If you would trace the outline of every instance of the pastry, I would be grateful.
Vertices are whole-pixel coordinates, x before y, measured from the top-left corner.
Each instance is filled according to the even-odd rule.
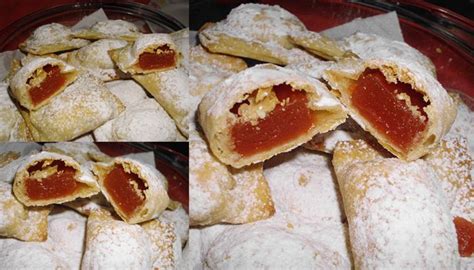
[[[160,215],[165,209],[170,201],[167,192],[167,182],[165,177],[153,167],[146,165],[134,160],[125,158],[115,158],[113,162],[109,163],[96,163],[93,167],[93,171],[97,178],[102,192],[107,199],[112,205],[119,216],[129,224],[138,223],[152,219]]]
[[[176,68],[179,64],[180,58],[180,54],[173,40],[169,34],[144,34],[139,36],[134,42],[134,43],[122,48],[109,51],[111,57],[123,73],[138,74],[146,74],[158,71],[163,71]]]
[[[82,39],[73,37],[71,29],[63,25],[56,23],[52,23],[38,27],[24,42],[20,43],[19,47],[23,51],[37,55],[41,55],[58,52],[70,50],[80,48],[89,44],[89,41]]]
[[[4,83],[0,83],[0,142],[13,141],[27,141],[31,140],[31,136],[24,120],[21,116],[11,98],[8,93],[8,85]]]
[[[78,75],[78,71],[73,67],[58,59],[49,57],[35,57],[19,69],[13,77],[10,84],[12,94],[22,106],[30,110],[37,110],[42,107],[51,102],[51,100],[65,90],[66,87],[75,81]]]
[[[199,106],[199,121],[203,129],[213,154],[221,161],[236,168],[263,161],[279,153],[288,151],[310,140],[314,135],[332,130],[345,121],[346,113],[341,104],[328,92],[326,87],[321,83],[300,73],[270,64],[265,64],[252,67],[230,77],[220,83],[204,96]]]
[[[89,29],[84,29],[73,32],[73,36],[80,38],[92,40],[107,39],[120,39],[124,40],[131,41],[135,40],[140,34],[138,27],[134,24],[130,22],[122,20],[106,20],[104,21],[100,21],[91,26]]]
[[[217,160],[209,151],[205,142],[198,133],[193,132],[190,138],[190,196],[191,200],[189,213],[190,213],[190,225],[206,225],[220,223],[229,223],[236,224],[252,222],[268,218],[274,214],[275,210],[268,185],[263,175],[262,164],[253,165],[240,169],[235,169],[228,167]]]
[[[47,152],[40,152],[40,153],[32,155],[18,168],[13,185],[13,192],[18,200],[26,206],[41,206],[71,201],[77,198],[83,198],[92,196],[100,191],[98,185],[90,172],[69,156]]]
[[[67,269],[70,267],[65,260],[56,254],[55,254],[46,246],[35,243],[26,243],[19,241],[15,241],[12,239],[8,239],[8,243],[0,249],[0,261],[3,269]]]
[[[374,136],[382,146],[399,158],[410,161],[418,158],[429,152],[448,131],[456,116],[456,108],[455,104],[444,88],[426,68],[414,61],[405,60],[394,55],[387,54],[385,58],[373,58],[365,60],[347,60],[326,70],[324,77],[344,105],[348,108],[350,116],[365,130]]]
[[[191,113],[199,102],[199,97],[194,95],[189,84],[188,76],[182,68],[175,69],[161,72],[156,72],[144,75],[134,75],[133,78],[145,88],[163,107],[173,119],[176,125],[185,136],[188,136],[188,126],[191,119]]]
[[[202,45],[212,52],[244,57],[277,64],[287,64],[290,62],[289,58],[297,46],[293,44],[291,36],[297,33],[306,33],[307,29],[304,25],[297,17],[278,6],[272,6],[260,4],[242,4],[230,12],[225,20],[215,23],[207,23],[199,30],[199,39]],[[326,49],[333,42],[315,33],[311,33],[312,43]]]
[[[98,127],[107,121],[117,116],[124,108],[121,102],[99,81],[91,75],[80,75],[76,81],[64,90],[64,92],[57,96],[47,105],[37,110],[28,112],[23,110],[21,112],[33,136],[36,141],[60,141],[71,140],[92,130]]]
[[[5,237],[12,237],[24,241],[45,241],[48,234],[48,215],[53,207],[26,207],[13,196],[10,184],[2,182],[0,182],[0,236]]]
[[[83,70],[88,71],[103,81],[117,80],[119,77],[118,69],[115,65],[107,51],[111,50],[121,48],[128,44],[125,40],[102,39],[67,54],[67,62],[76,67]]]
[[[428,269],[456,269],[459,265],[458,249],[456,239],[456,232],[449,211],[448,205],[438,186],[437,175],[427,163],[421,160],[407,162],[394,158],[385,158],[378,152],[363,141],[339,142],[334,151],[333,163],[343,200],[345,212],[348,221],[351,246],[356,269],[401,269],[405,268]]]
[[[112,158],[100,151],[100,150],[96,144],[88,142],[58,142],[56,143],[45,143],[42,148],[43,151],[52,152],[69,156],[71,157],[82,165],[87,165],[91,162],[106,162],[111,161]]]

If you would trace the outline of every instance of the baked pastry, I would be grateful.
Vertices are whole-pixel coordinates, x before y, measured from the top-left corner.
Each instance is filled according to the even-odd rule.
[[[249,58],[276,64],[288,64],[293,53],[292,50],[297,49],[290,36],[299,33],[305,33],[307,30],[303,23],[294,15],[276,5],[272,6],[260,4],[242,4],[230,12],[225,20],[215,23],[207,23],[199,30],[199,39],[202,45],[210,51],[214,53],[220,53]],[[313,32],[311,36],[313,44],[317,44],[322,46],[318,48],[327,48],[327,44],[333,42]]]
[[[98,186],[90,171],[87,170],[69,156],[47,152],[40,152],[40,153],[32,155],[19,167],[14,180],[13,187],[13,192],[18,200],[26,206],[41,206],[71,201],[77,198],[83,198],[92,196],[100,191]]]
[[[363,141],[339,142],[334,151],[333,163],[343,200],[345,212],[348,221],[351,246],[356,269],[398,269],[409,268],[426,269],[430,268],[455,269],[459,266],[459,260],[455,229],[451,219],[447,203],[440,190],[436,173],[432,169],[427,163],[421,160],[407,162],[394,158],[385,158],[378,152]]]
[[[0,83],[0,126],[3,128],[0,128],[0,142],[13,141],[27,141],[31,140],[31,136],[24,120],[11,99],[8,93],[8,85],[4,83]]]
[[[96,144],[88,142],[58,142],[56,143],[45,143],[42,148],[43,151],[52,152],[64,155],[66,155],[71,157],[82,165],[87,165],[91,162],[106,162],[111,161],[112,158],[100,151]]]
[[[178,131],[174,122],[162,107],[154,99],[148,98],[139,103],[128,107],[117,117],[107,122],[98,128],[94,130],[94,136],[97,141],[176,141],[177,137]]]
[[[185,68],[189,67],[190,51],[190,41],[189,28],[185,28],[180,30],[169,34],[173,40],[182,56],[182,58],[180,62],[180,67],[184,67]]]
[[[363,60],[349,60],[327,69],[324,76],[335,93],[339,96],[341,101],[348,109],[351,117],[365,130],[374,136],[382,146],[399,158],[410,161],[418,158],[429,152],[448,131],[456,116],[456,108],[455,104],[444,88],[427,69],[415,61],[406,60],[395,55],[388,54],[383,58],[374,58]]]
[[[115,158],[112,163],[96,163],[93,167],[93,172],[96,176],[102,192],[107,199],[112,205],[119,216],[129,224],[138,223],[152,219],[160,215],[166,208],[169,202],[169,198],[167,192],[167,183],[166,179],[161,173],[151,166],[143,164],[135,160],[124,158]]]
[[[120,39],[124,40],[131,41],[135,40],[141,33],[136,25],[130,22],[122,20],[107,20],[98,22],[93,25],[88,29],[84,29],[76,31],[72,34],[76,37],[90,40],[109,39]]]
[[[345,121],[347,115],[341,104],[328,92],[326,87],[321,83],[300,73],[270,64],[262,64],[245,70],[228,78],[216,86],[204,96],[199,106],[199,120],[214,155],[221,161],[236,168],[263,161],[279,153],[288,151],[311,139],[314,135],[332,130]]]
[[[45,241],[48,233],[48,215],[53,207],[26,207],[15,198],[12,193],[10,184],[2,182],[0,182],[0,236],[5,237],[11,237],[25,241]]]
[[[160,72],[156,72],[144,75],[134,75],[133,78],[143,86],[163,107],[173,119],[181,132],[186,136],[188,136],[188,125],[192,118],[191,114],[199,103],[200,97],[193,94],[192,89],[189,84],[188,76],[182,68],[181,68]]]
[[[75,51],[73,51],[67,54],[67,62],[72,65],[78,68],[89,72],[104,81],[117,80],[119,77],[118,69],[115,65],[107,51],[111,50],[121,48],[129,44],[123,40],[105,39],[101,39],[90,44]]]
[[[1,239],[5,242],[0,250],[0,261],[2,264],[2,268],[9,269],[38,269],[40,266],[44,269],[67,269],[70,267],[64,259],[51,251],[49,247],[41,243],[37,243],[17,241],[13,239]]]
[[[209,152],[208,147],[200,134],[195,131],[191,134],[190,141],[190,177],[189,186],[191,203],[189,212],[191,225],[207,225],[219,223],[225,223],[238,224],[258,221],[271,217],[275,211],[269,187],[263,175],[262,164],[253,165],[240,169],[235,169],[228,167],[220,162]]]
[[[47,105],[37,110],[28,112],[23,110],[21,112],[33,136],[36,141],[64,141],[73,139],[98,127],[107,121],[117,116],[124,108],[123,104],[96,78],[88,74],[83,74],[78,77],[75,82],[65,89],[65,91],[56,97]]]
[[[176,68],[179,64],[180,58],[180,54],[173,40],[169,34],[144,34],[139,36],[134,43],[122,48],[109,51],[109,53],[112,58],[121,71],[132,74],[145,74],[160,71],[170,70]]]
[[[19,69],[13,77],[10,84],[12,94],[19,102],[22,106],[30,110],[36,110],[49,103],[52,99],[63,91],[69,85],[75,81],[78,75],[77,69],[56,58],[46,57],[35,57]]]
[[[63,25],[56,23],[49,24],[43,25],[35,29],[35,31],[24,42],[20,43],[19,48],[23,51],[37,55],[41,55],[58,52],[70,50],[80,48],[89,44],[89,41],[82,39],[73,37],[71,29]]]

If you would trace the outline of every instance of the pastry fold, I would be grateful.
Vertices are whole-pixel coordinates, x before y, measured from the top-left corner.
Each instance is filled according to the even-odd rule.
[[[236,168],[263,161],[279,153],[288,151],[310,140],[314,135],[332,130],[345,121],[347,115],[341,104],[327,90],[323,84],[300,73],[270,64],[265,64],[252,67],[230,77],[220,83],[204,96],[199,106],[199,120],[214,155],[221,161]]]
[[[116,158],[110,163],[96,163],[93,167],[93,172],[96,176],[102,192],[107,199],[112,205],[119,216],[129,224],[133,224],[143,222],[157,217],[164,211],[169,203],[169,198],[167,192],[167,180],[161,173],[154,168],[132,159],[124,158]]]
[[[18,110],[15,104],[10,97],[8,93],[8,85],[5,83],[0,83],[0,126],[3,126],[0,130],[0,142],[13,141],[27,141],[31,140],[31,136],[29,132],[28,128],[24,120]]]
[[[20,43],[19,48],[23,51],[37,55],[43,55],[58,52],[70,50],[83,47],[90,43],[89,41],[82,39],[78,38],[74,38],[71,29],[63,25],[56,23],[49,24],[43,25],[35,29],[35,31],[24,42]]]
[[[132,74],[145,74],[160,71],[170,70],[176,68],[179,64],[181,55],[171,36],[168,34],[158,34],[144,34],[139,36],[133,43],[122,48],[109,51],[109,53],[112,58],[121,71]]]
[[[10,85],[12,94],[22,106],[30,110],[36,110],[46,105],[56,96],[66,89],[66,87],[75,81],[78,75],[78,70],[72,66],[59,59],[50,57],[35,57],[29,60],[16,72],[11,81]]]
[[[27,206],[40,206],[63,203],[79,198],[85,198],[93,195],[99,193],[100,189],[90,171],[82,166],[71,157],[59,154],[47,152],[42,152],[30,156],[24,163],[20,165],[16,174],[13,185],[13,192],[18,200]]]
[[[88,29],[84,29],[73,32],[72,35],[78,38],[81,38],[89,40],[110,39],[119,39],[128,41],[132,41],[136,39],[140,34],[138,27],[134,24],[130,22],[122,20],[107,20],[98,22],[93,25]]]
[[[101,81],[89,74],[84,74],[79,76],[75,82],[65,89],[65,91],[56,97],[47,105],[37,110],[28,112],[23,110],[21,112],[35,141],[64,141],[73,139],[90,131],[98,127],[107,121],[115,117],[123,111],[124,107],[120,100],[115,96],[105,87]]]
[[[356,269],[456,269],[459,264],[458,250],[455,230],[446,200],[441,192],[436,174],[428,164],[421,160],[407,162],[394,158],[386,158],[381,154],[363,141],[339,142],[334,150],[333,163],[343,200],[344,207],[349,227],[350,242]]]
[[[26,207],[13,196],[11,184],[0,182],[0,236],[7,237],[11,237],[25,241],[44,241],[47,239],[48,229],[48,215],[53,207]]]
[[[382,146],[399,158],[410,161],[418,158],[426,154],[437,145],[440,140],[449,130],[456,116],[456,106],[452,99],[430,71],[417,62],[387,54],[385,58],[379,57],[361,60],[349,60],[341,62],[329,68],[325,72],[324,77],[344,105],[348,108],[350,116],[365,130],[374,136]]]

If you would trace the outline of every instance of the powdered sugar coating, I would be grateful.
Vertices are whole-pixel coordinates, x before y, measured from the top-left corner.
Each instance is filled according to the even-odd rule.
[[[132,80],[120,80],[116,81],[107,82],[105,85],[114,95],[118,97],[123,104],[127,107],[138,104],[142,102],[147,99],[147,95],[144,89],[138,84]]]
[[[107,21],[102,21],[98,22],[91,27],[90,29],[94,31],[96,31],[100,33],[105,34],[111,37],[118,37],[124,35],[132,35],[138,33],[139,31],[138,27],[134,24],[130,22],[122,20],[105,20]]]
[[[26,125],[24,121],[13,102],[8,93],[8,85],[5,83],[0,83],[0,141],[4,142],[9,141],[25,141],[28,139],[27,134],[27,130]]]
[[[465,137],[468,142],[468,147],[470,154],[474,153],[474,139],[468,135],[474,134],[474,112],[460,97],[458,100],[458,110],[456,118],[451,128],[446,136],[450,138]]]
[[[61,257],[54,253],[41,243],[29,243],[18,241],[11,239],[0,239],[3,243],[3,246],[0,250],[0,261],[2,268],[9,269],[36,269],[40,270],[59,269],[69,269],[69,264]]]
[[[166,222],[171,223],[174,225],[175,234],[181,239],[181,243],[183,244],[188,240],[189,228],[189,216],[181,205],[176,209],[171,211],[169,210],[165,210],[159,218],[161,220]]]

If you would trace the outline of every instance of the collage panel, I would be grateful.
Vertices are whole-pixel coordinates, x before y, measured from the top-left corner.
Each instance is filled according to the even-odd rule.
[[[58,143],[4,143],[0,145],[0,257],[3,269],[183,269],[182,249],[188,240],[188,143],[113,142],[102,143],[62,142]]]

